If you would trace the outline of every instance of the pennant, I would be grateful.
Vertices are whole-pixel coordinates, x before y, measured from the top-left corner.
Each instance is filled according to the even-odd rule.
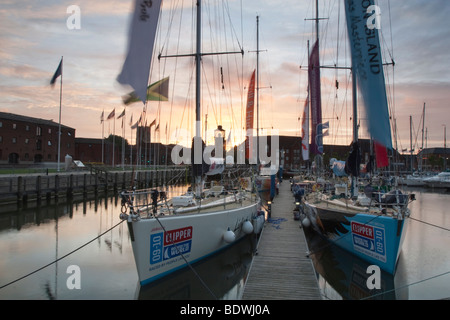
[[[121,117],[125,116],[125,108],[123,111],[117,118],[118,119],[123,118]]]
[[[100,123],[103,123],[104,121],[104,112],[103,110],[100,118]]]
[[[161,5],[162,0],[134,0],[134,11],[129,31],[128,44],[128,52],[120,74],[118,75],[117,80],[120,84],[126,85],[130,85],[133,89],[137,97],[145,104],[151,62]]]
[[[156,118],[155,121],[154,119],[150,125],[150,127],[154,126],[156,123]]]
[[[61,60],[52,78],[51,79],[50,84],[53,88],[54,86],[56,81],[59,76],[62,76],[62,64],[63,60],[61,57]]]
[[[168,101],[168,94],[169,80],[169,76],[163,79],[156,82],[152,84],[147,87],[147,92],[146,101]],[[135,92],[132,92],[122,97],[124,105],[128,105],[142,100],[138,97]]]
[[[108,115],[107,120],[109,120],[115,117],[115,107],[112,112]]]
[[[131,129],[136,129],[138,127],[139,121],[139,119],[135,124],[131,126]]]

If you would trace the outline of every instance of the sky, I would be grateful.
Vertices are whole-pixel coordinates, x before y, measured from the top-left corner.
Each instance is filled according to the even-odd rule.
[[[60,81],[52,88],[49,81],[64,56],[61,119],[62,124],[75,128],[77,137],[98,138],[114,133],[134,142],[129,123],[131,115],[135,123],[144,107],[142,103],[134,103],[126,108],[125,131],[121,131],[121,120],[99,122],[102,112],[107,116],[114,108],[117,116],[124,108],[121,97],[132,90],[115,81],[126,56],[128,31],[133,0],[90,1],[30,0],[0,0],[0,111],[59,121]],[[208,52],[243,50],[245,55],[237,54],[203,58],[202,94],[203,128],[207,125],[207,136],[211,138],[213,129],[219,125],[232,132],[233,143],[239,143],[245,123],[244,110],[251,73],[256,67],[256,16],[259,16],[259,71],[260,75],[259,126],[269,134],[277,132],[282,135],[299,136],[307,86],[307,40],[312,45],[315,38],[313,18],[315,14],[314,0],[298,0],[270,1],[264,0],[205,0],[203,18],[203,51]],[[382,54],[386,62],[395,61],[395,67],[386,66],[385,71],[392,124],[396,123],[397,131],[392,133],[394,145],[400,150],[410,150],[410,115],[412,119],[413,148],[418,150],[422,143],[422,111],[425,106],[426,147],[443,147],[446,127],[450,125],[449,99],[450,95],[450,30],[450,3],[446,0],[378,0],[381,11]],[[169,101],[147,103],[147,122],[157,119],[160,128],[157,139],[164,143],[179,143],[183,138],[181,131],[192,132],[194,119],[193,58],[177,58],[157,59],[156,54],[192,53],[194,40],[190,33],[193,25],[191,18],[193,1],[164,0],[149,83],[170,76]],[[330,122],[329,136],[324,139],[325,144],[351,144],[351,88],[349,71],[344,69],[321,69],[323,119]],[[321,65],[348,67],[349,62],[342,0],[319,0],[319,32]],[[360,137],[366,137],[364,117],[362,113]],[[339,89],[335,88],[335,80],[339,80]],[[221,14],[214,7],[225,9]],[[171,12],[174,7],[184,9]],[[73,12],[72,5],[80,10]]]

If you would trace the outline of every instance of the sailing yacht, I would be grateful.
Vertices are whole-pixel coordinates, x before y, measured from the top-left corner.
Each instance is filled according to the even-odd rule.
[[[369,120],[369,130],[377,144],[376,150],[384,151],[387,161],[386,148],[392,147],[386,93],[377,28],[369,29],[366,23],[368,6],[374,4],[373,0],[367,1],[350,1],[344,0],[345,6],[348,34],[350,42],[352,57],[353,114],[353,139],[350,155],[345,165],[351,182],[351,190],[332,194],[326,194],[318,191],[312,192],[305,197],[302,209],[314,229],[332,243],[379,267],[389,273],[394,274],[405,235],[409,214],[408,203],[414,199],[413,195],[404,194],[399,190],[395,190],[385,193],[377,190],[369,185],[365,187],[363,193],[358,193],[358,181],[360,161],[356,107],[356,83],[358,83]],[[311,86],[320,85],[320,81],[310,82],[311,95],[321,90]],[[313,65],[313,74],[316,69],[316,79],[319,69],[319,65]],[[318,41],[312,50],[317,50]],[[310,55],[314,54],[318,56],[318,52],[313,51]],[[312,99],[320,99],[312,95]],[[346,189],[348,184],[343,184]]]
[[[166,193],[156,190],[129,190],[121,193],[122,203],[122,211],[120,218],[126,221],[128,226],[140,285],[145,285],[210,256],[226,248],[245,236],[251,234],[260,233],[264,222],[264,215],[261,210],[260,199],[254,191],[253,183],[240,180],[238,184],[233,185],[228,189],[222,186],[217,186],[205,193],[203,187],[205,178],[213,165],[207,166],[203,158],[197,163],[196,158],[198,154],[203,155],[204,143],[201,138],[200,117],[200,101],[201,49],[201,0],[197,0],[196,9],[196,33],[196,52],[190,56],[195,57],[196,67],[196,133],[192,145],[193,161],[192,168],[194,184],[185,194],[168,199]],[[135,7],[136,16],[142,20],[141,4],[136,0]]]

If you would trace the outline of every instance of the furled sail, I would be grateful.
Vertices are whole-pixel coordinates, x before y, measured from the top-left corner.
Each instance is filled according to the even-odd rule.
[[[353,0],[345,0],[345,8],[348,34],[350,42],[352,61],[352,65],[356,74],[358,85],[363,98],[366,113],[368,121],[369,132],[373,139],[387,148],[392,149],[392,142],[386,93],[385,83],[377,25],[371,23],[375,11],[374,0],[357,1]]]
[[[308,72],[309,74],[309,79],[311,112],[311,140],[310,149],[313,154],[322,154],[323,152],[322,119],[321,102],[320,70],[319,53],[319,41],[317,40],[313,47],[310,55]]]
[[[309,160],[309,94],[306,100],[303,113],[302,122],[302,135],[301,133],[302,139],[302,157],[304,161]]]

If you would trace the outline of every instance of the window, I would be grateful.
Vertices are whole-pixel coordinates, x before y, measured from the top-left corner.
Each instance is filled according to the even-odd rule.
[[[25,144],[28,144],[29,143],[29,139],[27,137],[25,140]]]
[[[2,136],[0,136],[0,143],[3,141]]]
[[[13,137],[12,139],[12,143],[16,143],[17,141],[16,137]]]
[[[14,130],[15,129],[17,128],[17,124],[15,123],[14,122],[12,126]]]
[[[41,150],[42,148],[42,141],[41,140],[37,140],[36,143],[36,150]]]
[[[2,122],[0,122],[0,129],[2,126]]]
[[[48,146],[51,146],[52,144],[50,140],[48,140]]]
[[[25,131],[30,131],[30,126],[28,125],[26,125],[25,129],[27,130]]]
[[[52,129],[50,128],[48,128],[48,133],[51,134],[52,133]]]
[[[36,136],[41,136],[42,134],[42,128],[38,126],[36,128]]]

